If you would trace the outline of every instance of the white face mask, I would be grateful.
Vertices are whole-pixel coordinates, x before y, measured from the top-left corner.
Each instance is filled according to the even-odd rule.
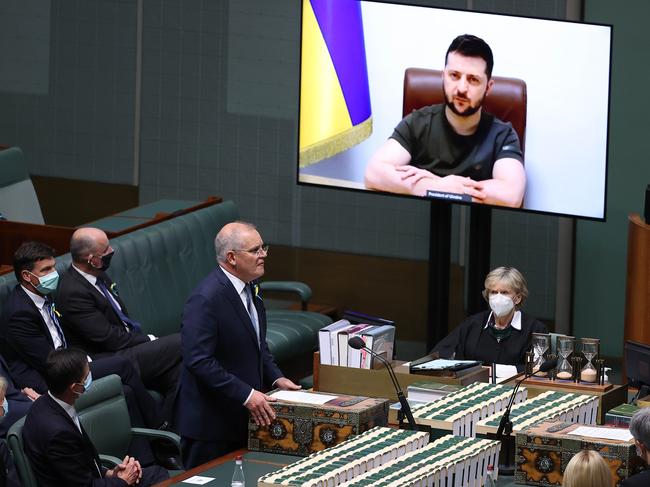
[[[490,307],[494,313],[497,317],[501,317],[505,316],[512,311],[514,307],[514,303],[512,299],[508,296],[503,294],[494,294],[489,296],[489,303]]]

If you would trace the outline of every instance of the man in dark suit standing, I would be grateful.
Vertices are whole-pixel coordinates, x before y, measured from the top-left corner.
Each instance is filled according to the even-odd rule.
[[[109,470],[102,467],[95,447],[81,425],[74,406],[76,401],[88,388],[92,379],[85,352],[77,349],[69,348],[55,350],[48,356],[46,380],[49,391],[36,400],[26,418],[22,433],[25,450],[40,486],[117,486],[132,485],[149,486],[168,478],[167,471],[157,466],[142,468],[137,460],[127,456],[119,466]]]
[[[223,227],[216,237],[215,246],[218,265],[195,289],[185,305],[181,329],[183,360],[178,420],[182,443],[184,466],[190,468],[246,445],[248,410],[257,424],[268,425],[276,415],[268,402],[274,400],[262,392],[271,386],[289,391],[301,388],[283,375],[274,362],[266,342],[266,318],[264,305],[259,295],[257,281],[264,273],[264,265],[268,250],[254,226],[243,222],[234,222]]]
[[[139,323],[129,316],[126,306],[117,293],[113,282],[106,273],[114,252],[105,233],[97,228],[80,228],[73,233],[70,246],[72,264],[61,277],[57,298],[57,302],[64,317],[63,325],[70,343],[87,351],[93,360],[115,354],[128,358],[136,367],[145,385],[164,395],[163,417],[171,419],[173,415],[173,407],[178,389],[181,356],[180,351],[180,337],[178,333],[162,337],[157,337],[144,333]]]
[[[48,390],[44,380],[47,356],[53,349],[67,347],[67,339],[60,325],[61,316],[50,297],[57,287],[58,274],[55,268],[56,261],[53,248],[45,244],[31,241],[23,243],[14,254],[14,271],[19,283],[9,295],[3,307],[2,319],[0,321],[0,350],[8,362],[11,376],[20,387],[25,389],[25,394],[34,399]],[[112,356],[92,361],[90,367],[94,377],[99,378],[112,374],[118,374],[126,386],[125,394],[133,423],[138,426],[160,427],[164,421],[160,409],[147,390],[136,370],[129,360],[118,356]]]
[[[646,464],[650,464],[650,408],[642,408],[633,415],[628,429],[635,439],[636,453],[642,458]],[[620,487],[647,487],[650,483],[650,470],[645,470],[622,481]]]

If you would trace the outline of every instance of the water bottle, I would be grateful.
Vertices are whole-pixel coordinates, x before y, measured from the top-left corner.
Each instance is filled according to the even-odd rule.
[[[488,465],[487,470],[487,475],[486,480],[485,487],[496,487],[496,483],[494,471],[494,466],[492,465]]]
[[[243,469],[243,458],[241,455],[236,457],[235,463],[235,467],[231,483],[231,487],[245,487],[245,479]]]

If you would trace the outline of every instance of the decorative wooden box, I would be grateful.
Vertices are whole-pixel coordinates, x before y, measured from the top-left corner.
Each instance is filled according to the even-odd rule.
[[[516,435],[516,451],[515,458],[516,464],[515,483],[519,484],[543,486],[561,486],[565,468],[573,455],[583,449],[595,450],[606,460],[610,467],[615,485],[619,485],[622,480],[636,473],[642,469],[643,462],[636,454],[633,440],[627,441],[572,435],[568,433],[583,425],[558,422],[543,422]],[[602,426],[588,426],[590,427],[605,430],[609,428]]]
[[[355,396],[338,396],[322,405],[317,405],[295,402],[287,402],[280,400],[271,404],[275,411],[276,417],[269,426],[257,426],[249,417],[248,436],[248,450],[306,456],[342,442],[351,437],[377,426],[386,426],[388,422],[389,400],[381,398],[371,398]]]

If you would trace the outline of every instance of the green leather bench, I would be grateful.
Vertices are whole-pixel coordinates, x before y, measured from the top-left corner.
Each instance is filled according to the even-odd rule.
[[[213,240],[217,232],[224,224],[238,219],[238,211],[233,201],[226,201],[111,239],[111,244],[115,251],[109,274],[117,284],[117,288],[131,315],[142,323],[144,332],[162,336],[179,331],[184,303],[193,289],[216,265]],[[303,311],[271,310],[267,313],[268,325],[267,340],[271,351],[281,367],[299,358],[303,363],[317,348],[318,330],[332,321],[329,317],[318,313]],[[310,289],[302,283],[262,283],[262,297],[267,286],[294,291],[304,303],[311,295]],[[13,274],[0,275],[0,311],[7,295],[16,284]],[[57,258],[57,269],[62,272],[70,265],[70,255],[66,254]],[[311,370],[310,361],[299,369]]]
[[[174,214],[178,212],[186,211],[192,207],[201,204],[201,201],[189,200],[182,200],[162,199],[154,202],[148,203],[128,210],[87,223],[80,226],[89,226],[99,228],[106,232],[123,233],[132,227],[150,222],[158,215],[163,214]]]

